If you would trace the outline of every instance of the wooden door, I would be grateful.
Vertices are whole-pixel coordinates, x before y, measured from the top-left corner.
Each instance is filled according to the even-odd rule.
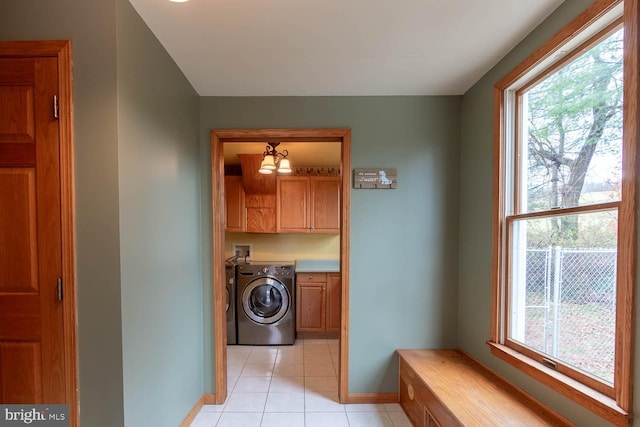
[[[246,231],[260,233],[276,233],[276,196],[267,194],[248,194],[245,196],[246,216]]]
[[[325,313],[326,307],[325,303],[326,283],[298,283],[296,291],[297,292],[296,307],[296,317],[297,331],[321,332],[325,332]]]
[[[277,212],[277,226],[278,232],[310,232],[309,203],[309,177],[278,177],[277,186],[277,201],[278,205]]]
[[[337,177],[313,177],[311,180],[311,223],[313,232],[340,233],[340,214],[341,210],[340,199],[341,178]]]
[[[225,231],[245,232],[246,228],[245,207],[245,195],[242,183],[242,176],[225,176]]]
[[[340,332],[341,316],[341,275],[338,273],[331,273],[327,275],[327,293],[326,310],[327,308],[326,317],[326,332]]]
[[[0,400],[3,404],[36,403],[70,403],[66,391],[67,372],[65,366],[64,325],[62,296],[58,292],[58,283],[62,276],[61,188],[59,123],[55,115],[53,100],[58,94],[58,59],[54,57],[30,57],[14,58],[0,57]]]

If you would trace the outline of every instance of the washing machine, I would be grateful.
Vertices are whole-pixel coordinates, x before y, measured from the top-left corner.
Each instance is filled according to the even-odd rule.
[[[236,307],[236,273],[237,265],[233,264],[225,264],[226,301],[227,331],[227,344],[237,344]]]
[[[237,343],[241,345],[293,345],[295,340],[295,283],[294,264],[265,263],[261,264],[241,264],[237,266]]]

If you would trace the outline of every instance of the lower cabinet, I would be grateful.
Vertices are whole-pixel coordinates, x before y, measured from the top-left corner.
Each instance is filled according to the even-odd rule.
[[[296,331],[301,332],[339,332],[340,328],[341,284],[341,277],[339,273],[297,273],[296,278]]]
[[[459,350],[396,350],[399,357],[399,396],[401,405],[413,425],[417,427],[510,426],[545,427],[562,427],[575,426],[570,421],[552,411],[530,396]]]
[[[326,316],[326,332],[339,332],[341,323],[341,275],[338,273],[327,273]]]

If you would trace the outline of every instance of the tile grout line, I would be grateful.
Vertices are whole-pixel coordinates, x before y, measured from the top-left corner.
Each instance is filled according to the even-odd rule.
[[[273,361],[269,363],[270,369],[270,373],[266,390],[266,397],[262,408],[262,412],[259,414],[260,424],[264,423],[267,412],[266,410],[269,402],[269,398],[272,394],[285,393],[299,393],[294,389],[284,389],[278,392],[271,390],[274,384],[275,370],[278,363],[278,359],[291,357],[292,359],[299,360],[300,356],[296,356],[301,353],[301,363],[302,370],[301,383],[297,383],[302,386],[302,419],[305,426],[310,420],[308,414],[314,413],[321,414],[340,413],[344,414],[346,425],[350,426],[361,425],[360,423],[353,424],[354,420],[353,417],[359,418],[361,416],[355,413],[374,413],[385,414],[383,422],[386,426],[388,422],[390,426],[404,425],[404,423],[396,424],[391,416],[392,413],[404,411],[399,410],[390,411],[388,407],[384,404],[376,405],[370,410],[365,410],[361,411],[355,410],[347,410],[347,404],[340,404],[342,411],[322,410],[309,412],[306,410],[308,398],[312,394],[317,394],[326,397],[327,394],[334,395],[334,391],[308,390],[309,382],[309,378],[330,378],[337,381],[337,370],[331,352],[331,345],[327,342],[310,344],[303,341],[300,344],[300,350],[290,351],[285,351],[285,347],[272,348],[275,350],[275,358],[267,357]],[[308,359],[316,360],[316,364],[323,364],[322,361],[327,362],[327,360],[331,362],[331,371],[334,375],[307,375],[308,370],[304,367],[313,365]],[[256,351],[259,347],[253,346],[243,359],[242,365],[233,388],[229,393],[229,397],[235,393],[241,393],[235,389],[242,378],[252,378],[248,376],[243,377],[242,374],[252,355],[264,353],[260,350]],[[287,382],[287,378],[295,378],[299,376],[290,374],[293,372],[284,370],[284,374],[279,374],[279,378],[283,378],[283,382]],[[328,352],[323,350],[319,352],[314,351],[310,351],[309,345],[319,345],[328,347]],[[222,426],[221,421],[222,415],[231,412],[226,412],[226,403],[220,412],[220,416],[213,425],[218,426]],[[295,414],[301,412],[290,412],[284,411],[285,415]],[[274,354],[268,350],[265,355]],[[321,350],[319,346],[316,350]],[[323,385],[319,385],[321,390]],[[329,399],[337,403],[334,399]],[[274,417],[270,419],[274,422]],[[307,392],[311,393],[308,397]],[[237,352],[241,354],[246,352]],[[258,361],[261,358],[257,357]],[[350,418],[349,414],[353,415]],[[325,356],[318,356],[321,354]]]

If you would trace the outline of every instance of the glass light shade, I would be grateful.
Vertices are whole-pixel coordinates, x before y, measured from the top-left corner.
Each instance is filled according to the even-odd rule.
[[[265,155],[261,163],[260,169],[274,170],[276,169],[275,160],[273,156],[271,155]]]
[[[292,171],[289,160],[286,158],[282,158],[279,163],[278,172],[283,173],[291,173]]]
[[[276,169],[274,162],[273,156],[269,155],[268,155],[263,158],[260,167],[261,168],[257,171],[262,174],[271,174],[274,172],[272,171]]]

